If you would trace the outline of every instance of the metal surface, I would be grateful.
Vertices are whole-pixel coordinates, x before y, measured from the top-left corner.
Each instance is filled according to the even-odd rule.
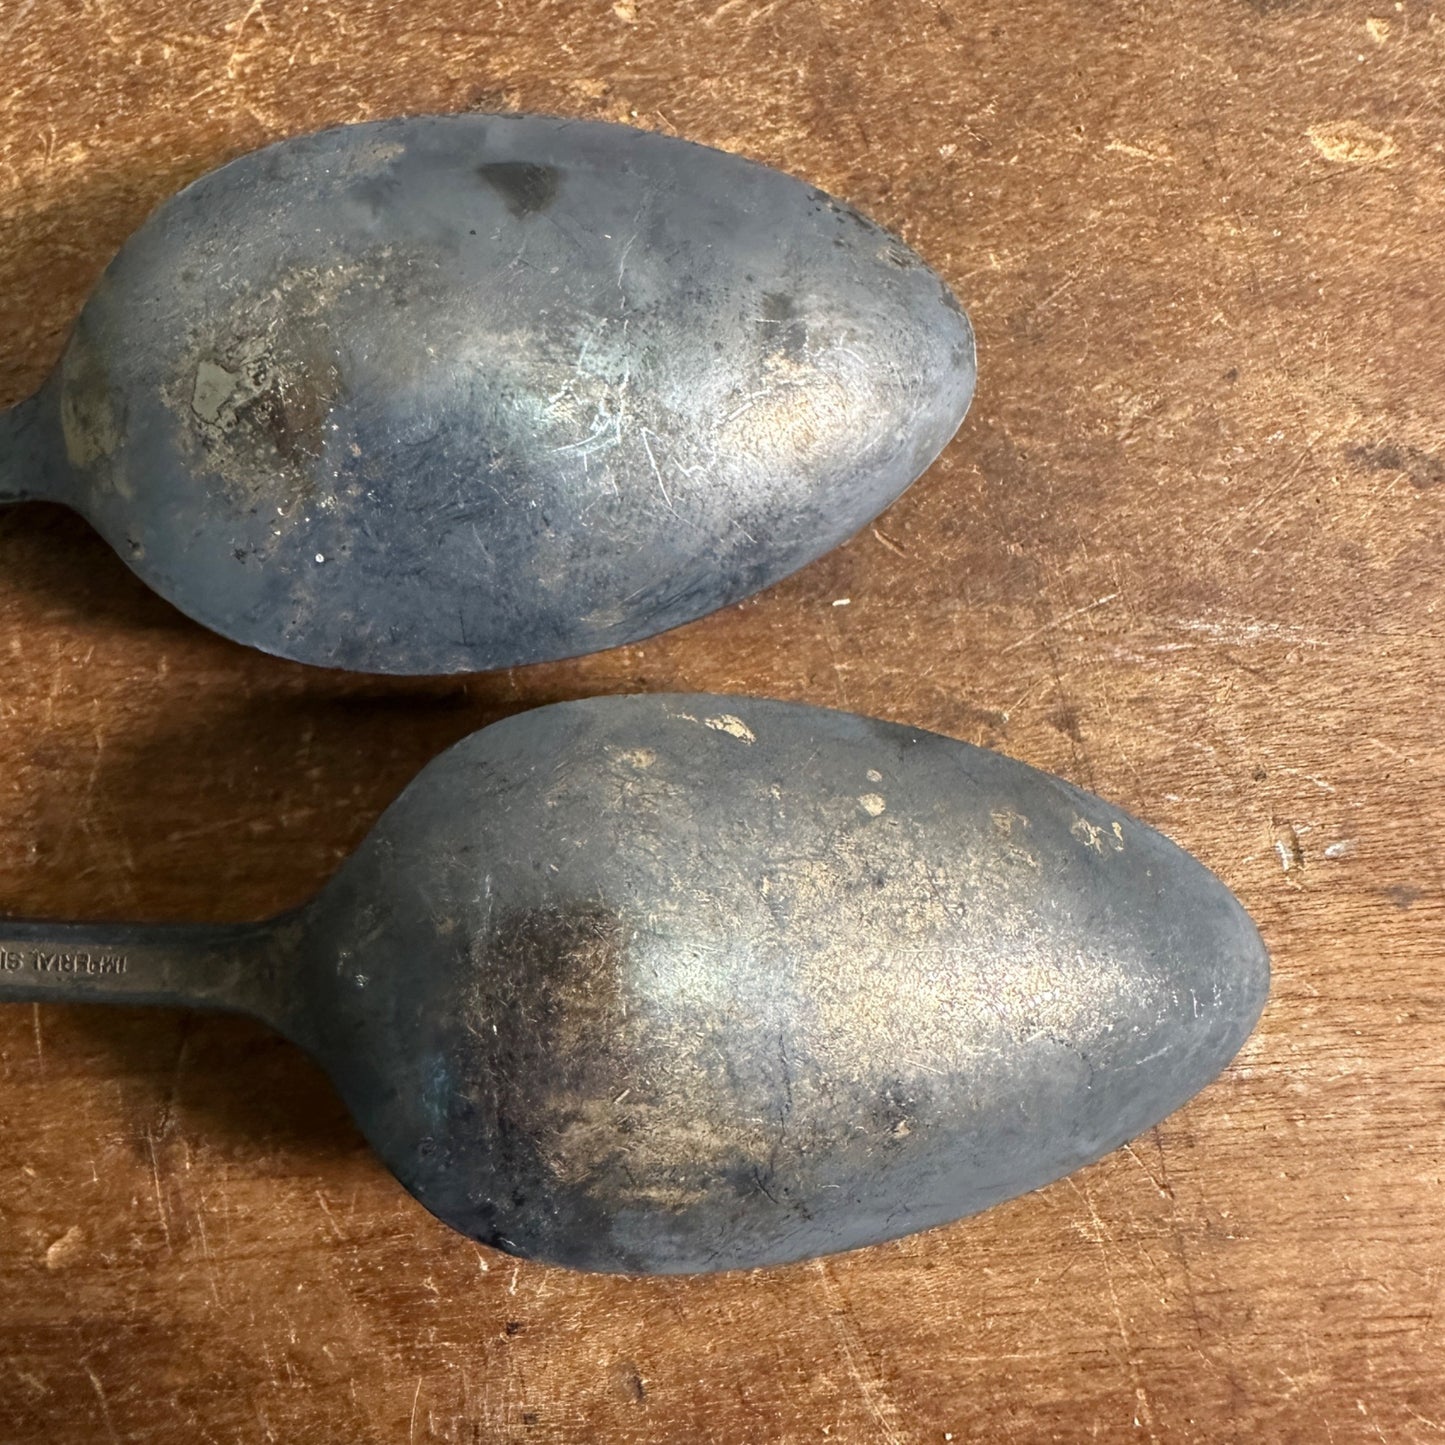
[[[736,156],[621,126],[529,116],[444,116],[347,126],[273,145],[212,172],[165,203],[119,252],[84,309],[59,365],[41,393],[0,419],[0,498],[53,497],[84,513],[142,579],[191,616],[235,640],[300,661],[373,672],[437,673],[511,666],[606,648],[677,626],[766,586],[851,537],[926,468],[959,426],[974,388],[973,333],[949,290],[904,243],[814,187]]]
[[[477,732],[425,768],[313,903],[270,924],[186,929],[10,924],[0,930],[0,998],[108,999],[238,1008],[268,1020],[320,1059],[381,1157],[424,1205],[465,1234],[518,1254],[586,1269],[674,1273],[766,1265],[867,1244],[954,1219],[1050,1181],[1144,1131],[1206,1084],[1238,1050],[1265,1002],[1269,969],[1262,942],[1236,900],[1212,874],[1153,830],[1072,785],[992,752],[906,727],[807,706],[700,694],[559,703]]]

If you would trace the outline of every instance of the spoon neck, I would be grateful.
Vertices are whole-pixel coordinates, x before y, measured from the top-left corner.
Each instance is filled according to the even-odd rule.
[[[253,924],[230,925],[65,923],[40,920],[0,920],[0,1002],[104,1002],[238,1012],[252,1015],[288,1033],[292,1013],[287,922],[283,919]]]
[[[58,500],[52,442],[54,437],[52,388],[48,385],[22,402],[0,412],[0,504],[34,500]]]

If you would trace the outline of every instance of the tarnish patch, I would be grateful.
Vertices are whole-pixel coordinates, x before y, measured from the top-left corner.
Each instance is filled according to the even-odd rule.
[[[874,817],[878,817],[886,811],[886,800],[879,794],[870,792],[859,797],[858,802],[865,812]]]
[[[586,1235],[569,1243],[585,1254],[604,1236],[606,1221],[633,1210],[683,1211],[709,1200],[724,1160],[766,1158],[768,1125],[735,1116],[729,1096],[710,1067],[684,1062],[667,1025],[635,990],[631,952],[634,936],[618,912],[600,901],[581,901],[512,912],[499,918],[477,953],[477,983],[464,1021],[468,1036],[481,1044],[470,1055],[453,1114],[497,1120],[499,1130],[490,1147],[510,1151],[506,1176],[517,1214],[500,1233],[545,1240],[560,1218]]]
[[[384,249],[345,265],[289,268],[273,278],[269,289],[239,297],[233,307],[219,312],[193,340],[180,370],[163,396],[182,426],[181,434],[198,468],[218,475],[235,507],[288,518],[315,501],[319,488],[318,467],[330,436],[328,421],[346,393],[339,352],[331,333],[332,317],[346,293],[358,288],[404,305],[407,264]]]
[[[761,303],[759,325],[765,352],[795,362],[803,361],[807,353],[808,335],[806,323],[798,313],[796,301],[791,295],[781,292],[765,294]]]
[[[282,483],[285,495],[265,497],[281,505],[310,497],[315,489],[309,468],[325,451],[323,426],[342,388],[339,370],[333,358],[319,348],[292,348],[289,338],[270,337],[223,361],[203,356],[196,365],[190,400],[193,421],[203,446],[227,479],[253,495],[264,483]]]
[[[500,919],[494,933],[482,943],[472,1029],[475,1037],[499,1040],[495,1048],[479,1052],[470,1083],[526,1142],[543,1174],[565,1179],[584,1176],[588,1169],[559,1146],[582,1115],[591,1119],[603,1100],[615,1098],[627,1085],[626,1050],[617,1046],[626,1013],[623,986],[627,949],[623,924],[616,912],[597,901],[519,910]],[[598,1150],[616,1147],[615,1131],[591,1135]]]
[[[477,167],[477,175],[498,193],[513,216],[520,219],[547,209],[557,197],[562,173],[557,167],[532,162],[506,161],[486,163]]]
[[[99,465],[111,461],[120,444],[120,430],[115,413],[108,372],[104,360],[93,344],[82,322],[78,325],[62,361],[61,422],[67,457],[73,466],[87,470],[107,472],[105,479],[125,495],[130,495],[122,484],[116,468]]]

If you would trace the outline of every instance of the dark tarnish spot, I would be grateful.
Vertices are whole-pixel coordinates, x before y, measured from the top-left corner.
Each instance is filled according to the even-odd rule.
[[[249,356],[203,358],[197,367],[189,406],[196,436],[209,461],[236,490],[238,500],[287,506],[310,499],[317,489],[311,468],[325,452],[325,422],[346,392],[342,374],[323,337],[309,335],[299,326],[296,335],[275,338],[268,351],[238,343],[237,350],[251,350]]]
[[[1421,448],[1390,442],[1352,445],[1346,448],[1346,456],[1353,463],[1369,471],[1395,471],[1404,473],[1417,489],[1425,490],[1445,482],[1445,459]]]
[[[288,384],[274,387],[258,395],[237,409],[238,422],[252,425],[269,438],[277,453],[284,461],[298,467],[323,455],[324,443],[322,425],[342,391],[341,377],[335,363],[327,360],[291,379]]]
[[[887,235],[878,226],[854,207],[820,190],[814,190],[814,199],[824,209],[840,221],[848,221],[859,227],[870,235]]]
[[[521,218],[543,211],[555,200],[560,185],[561,171],[555,167],[529,162],[512,161],[486,163],[477,167],[477,174],[502,197],[512,215]]]
[[[491,1001],[494,1008],[523,1010],[529,1028],[511,1036],[533,1064],[545,1061],[545,1068],[529,1082],[543,1085],[549,1098],[559,1090],[584,1094],[596,1086],[610,1087],[613,1079],[598,1077],[598,1062],[606,1053],[598,1045],[621,1013],[622,970],[627,958],[620,915],[598,902],[586,902],[521,911],[501,917],[487,944],[485,961],[501,994]]]
[[[169,409],[184,428],[184,440],[199,473],[216,477],[227,502],[250,513],[260,509],[294,521],[330,481],[317,465],[334,444],[342,455],[349,449],[344,411],[349,392],[345,355],[336,329],[338,317],[386,311],[388,301],[402,308],[434,305],[446,295],[434,251],[377,245],[328,268],[289,263],[237,292],[231,303],[208,316],[188,345],[185,360],[162,395]],[[390,327],[390,318],[372,324]]]
[[[795,298],[785,293],[767,293],[762,299],[760,319],[764,343],[770,353],[780,354],[790,360],[799,360],[805,354],[808,334],[806,324],[798,314]]]
[[[446,1213],[456,1224],[492,1242],[581,1267],[616,1258],[606,1206],[597,1202],[594,1172],[604,1170],[624,1135],[609,1105],[626,1087],[613,1043],[624,1034],[622,988],[626,959],[625,931],[619,915],[596,901],[506,912],[495,919],[491,934],[477,943],[472,964],[477,980],[463,1019],[458,1019],[455,1052],[465,1061],[449,1106],[448,1132],[464,1154],[484,1141],[497,1190],[445,1200]],[[429,1200],[444,1196],[453,1180],[462,1181],[470,1174],[442,1159],[426,1185]]]
[[[593,898],[496,914],[487,937],[473,943],[464,966],[471,985],[448,1049],[459,1060],[437,1157],[416,1161],[406,1182],[452,1224],[509,1249],[576,1267],[639,1270],[670,1258],[703,1259],[738,1218],[729,1190],[753,1212],[783,1210],[795,1223],[809,1220],[807,1161],[826,1149],[827,1135],[806,1110],[794,1111],[795,1089],[816,1098],[816,1082],[807,1059],[795,1058],[789,1038],[771,1028],[742,1040],[737,1021],[725,1048],[705,1029],[687,1068],[678,1070],[672,1020],[640,1004],[632,989],[632,929],[620,912]],[[776,1102],[772,1108],[741,1104],[756,1097]],[[484,1175],[470,1162],[479,1155],[488,1161]]]
[[[725,1186],[736,1199],[750,1206],[750,1211],[756,1218],[759,1214],[787,1219],[796,1224],[811,1221],[814,1216],[806,1195],[811,1181],[807,1179],[804,1164],[793,1147],[780,1142],[770,1150],[722,1156],[715,1161],[714,1173],[719,1186]],[[822,1147],[826,1146],[812,1130],[813,1140]]]
[[[744,1157],[722,1166],[718,1174],[738,1199],[749,1200],[757,1196],[764,1197],[776,1205],[778,1201],[772,1187],[773,1173],[765,1161]]]
[[[395,173],[382,176],[369,177],[354,184],[351,193],[357,203],[366,207],[373,219],[382,219],[395,210],[401,188]]]
[[[913,1132],[917,1121],[918,1102],[901,1079],[896,1078],[887,1082],[880,1091],[872,1113],[872,1122],[875,1130],[885,1143],[898,1144]]]

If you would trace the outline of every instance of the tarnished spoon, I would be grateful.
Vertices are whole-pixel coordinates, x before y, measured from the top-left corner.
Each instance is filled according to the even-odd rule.
[[[240,1010],[272,1023],[323,1064],[375,1149],[417,1199],[458,1231],[520,1255],[595,1271],[682,1272],[766,1265],[877,1242],[954,1219],[1050,1181],[1146,1130],[1216,1076],[1248,1035],[1268,991],[1267,953],[1245,913],[1213,874],[1154,831],[1091,795],[1014,760],[924,731],[807,706],[704,694],[568,702],[510,718],[468,738],[425,768],[312,903],[270,922],[226,927],[0,924],[0,998],[121,1001]]]
[[[975,384],[973,333],[950,291],[910,248],[848,206],[793,178],[733,155],[626,127],[531,116],[439,116],[347,126],[273,145],[211,172],[160,207],[115,257],[84,309],[55,372],[36,396],[0,417],[0,499],[53,498],[83,513],[142,579],[186,613],[236,641],[303,662],[377,672],[438,673],[519,665],[627,643],[698,617],[772,583],[856,533],[928,466],[960,424]]]

